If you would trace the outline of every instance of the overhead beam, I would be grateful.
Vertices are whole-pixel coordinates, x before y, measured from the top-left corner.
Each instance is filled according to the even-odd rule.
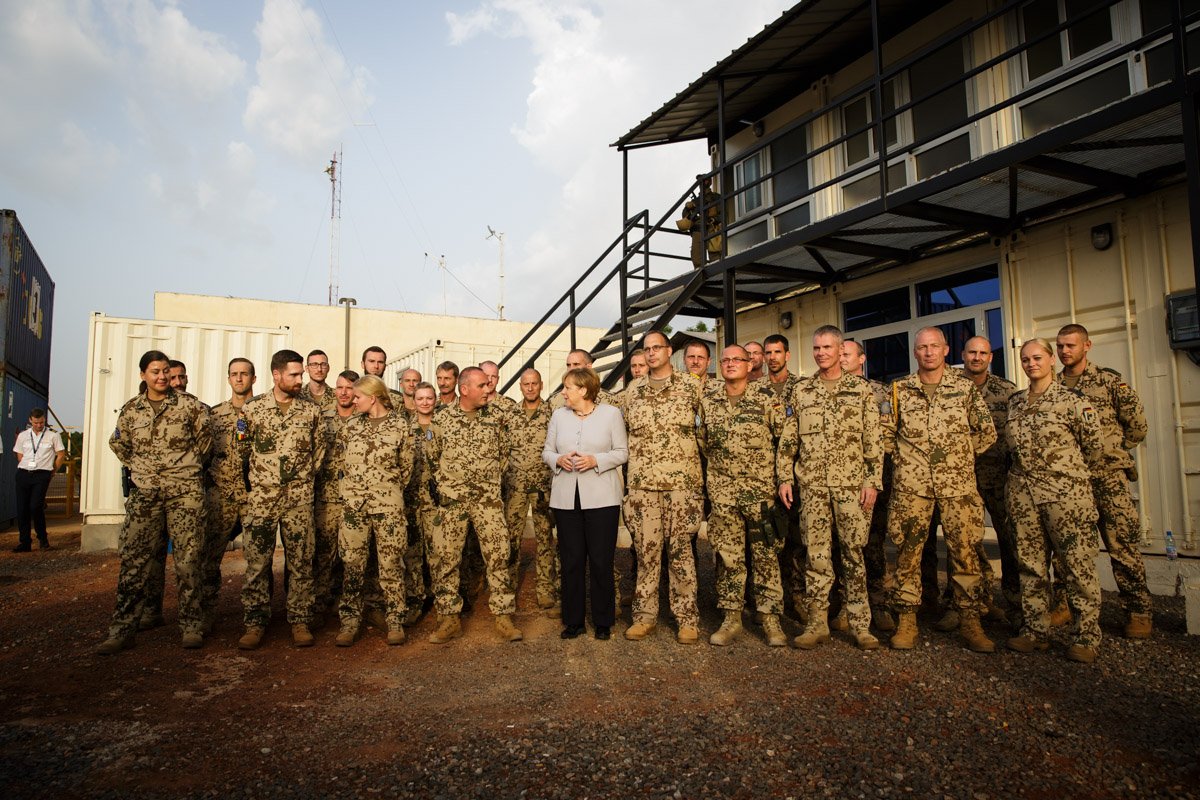
[[[984,231],[1000,233],[1007,227],[1008,221],[1002,218],[939,204],[917,201],[891,209],[893,213],[906,217],[925,220],[954,226],[963,231]]]
[[[908,262],[911,258],[911,253],[907,250],[869,243],[843,239],[831,236],[827,236],[812,243],[815,247],[855,255],[901,262]]]
[[[1138,186],[1135,178],[1106,170],[1044,155],[1038,155],[1021,162],[1021,168],[1042,174],[1125,194],[1137,193]]]
[[[812,246],[805,246],[805,250],[814,261],[821,267],[827,278],[836,276],[837,272],[819,250]]]

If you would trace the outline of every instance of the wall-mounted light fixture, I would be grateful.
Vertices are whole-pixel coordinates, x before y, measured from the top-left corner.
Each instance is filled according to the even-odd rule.
[[[1113,229],[1111,223],[1105,223],[1091,227],[1091,243],[1095,250],[1102,251],[1107,249],[1112,245],[1113,239]]]
[[[793,323],[793,315],[791,311],[781,313],[779,320],[779,324],[782,329],[786,330],[791,328]]]

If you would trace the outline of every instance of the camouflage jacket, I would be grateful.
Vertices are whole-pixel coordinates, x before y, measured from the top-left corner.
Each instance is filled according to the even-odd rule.
[[[212,446],[208,472],[211,482],[219,493],[238,502],[244,502],[246,497],[245,471],[247,464],[240,451],[234,447],[239,435],[245,437],[244,431],[239,432],[238,424],[243,418],[243,408],[235,407],[232,402],[227,400],[213,407],[210,414]]]
[[[1090,478],[1093,467],[1104,459],[1104,448],[1097,413],[1086,398],[1053,381],[1042,396],[1031,401],[1027,390],[1019,390],[1009,399],[1005,438],[1013,457],[1012,473],[1027,478],[1026,484],[1036,504],[1059,502],[1066,497],[1082,494],[1091,497]]]
[[[798,380],[788,402],[794,412],[787,417],[778,444],[775,471],[777,484],[794,483],[799,486],[818,488],[829,487],[859,489],[868,486],[882,490],[882,470],[883,452],[878,402],[869,384],[859,377],[843,373],[831,393],[817,375]]]
[[[1148,429],[1143,406],[1137,394],[1116,371],[1088,362],[1074,390],[1086,396],[1098,417],[1104,449],[1103,456],[1094,466],[1098,472],[1127,469],[1134,466],[1134,459],[1130,451],[1145,439]],[[1056,376],[1056,381],[1063,382],[1064,375],[1060,372]]]
[[[507,468],[504,478],[506,488],[513,493],[543,492],[548,493],[551,485],[552,472],[542,459],[542,453],[552,412],[548,402],[540,402],[537,408],[531,412],[521,404],[509,413],[507,421],[511,446]]]
[[[772,502],[775,494],[774,473],[774,443],[780,434],[783,418],[777,411],[774,396],[756,382],[749,383],[744,394],[734,402],[727,396],[724,381],[710,381],[703,394],[700,407],[701,425],[699,436],[702,451],[706,458],[706,486],[710,501],[715,504],[744,508]]]
[[[699,425],[700,385],[695,376],[673,371],[666,386],[656,390],[649,384],[649,375],[636,379],[618,398],[617,404],[623,413],[628,432],[629,454],[627,484],[629,490],[670,491],[675,490],[701,492],[703,487],[697,435]]]
[[[334,387],[326,384],[326,388],[322,395],[319,397],[313,395],[310,388],[312,384],[311,381],[305,384],[300,393],[300,397],[310,401],[318,406],[321,412],[325,412],[336,408],[336,397],[334,391]]]
[[[952,497],[976,493],[975,458],[993,445],[997,435],[989,410],[976,386],[954,370],[946,369],[931,401],[924,392],[918,373],[896,381],[891,385],[891,414],[882,420],[884,445],[893,455],[892,485],[896,490],[925,497]]]
[[[238,446],[249,453],[250,464],[251,504],[274,504],[285,500],[312,503],[316,473],[325,458],[326,443],[318,407],[310,401],[297,397],[290,402],[286,411],[279,407],[272,392],[268,391],[248,401],[244,407],[247,437]]]
[[[501,480],[505,470],[510,445],[505,412],[493,405],[487,405],[468,415],[459,404],[440,408],[434,415],[432,428],[436,447],[432,448],[436,466],[434,470],[435,482],[441,499],[467,500],[476,498],[500,500]]]
[[[976,473],[982,477],[982,473],[988,473],[988,477],[997,478],[1002,482],[1008,468],[1008,447],[1004,433],[1008,412],[1008,400],[1017,389],[1016,384],[989,372],[983,386],[978,388],[989,409],[997,434],[997,440],[989,449],[976,457]],[[963,370],[962,375],[971,381],[970,376]]]
[[[414,439],[411,425],[398,414],[392,413],[373,421],[365,414],[354,415],[338,430],[337,439],[342,453],[343,465],[340,483],[342,505],[346,510],[367,513],[403,512],[404,507],[403,494],[412,473],[414,458]]]
[[[339,433],[354,414],[347,417],[340,416],[335,409],[323,412],[321,417],[322,431],[326,446],[325,455],[317,474],[315,485],[315,501],[326,504],[341,502],[340,477],[345,467],[344,449],[339,437]]]
[[[123,466],[129,468],[133,485],[142,490],[161,489],[170,492],[194,490],[203,491],[202,468],[210,453],[212,443],[208,408],[192,395],[169,391],[156,412],[144,392],[129,400],[121,409],[109,445]]]
[[[409,481],[405,491],[405,502],[407,507],[430,509],[436,506],[431,489],[431,482],[433,475],[432,465],[436,462],[437,446],[432,425],[424,428],[416,420],[410,424],[414,442],[414,462]]]

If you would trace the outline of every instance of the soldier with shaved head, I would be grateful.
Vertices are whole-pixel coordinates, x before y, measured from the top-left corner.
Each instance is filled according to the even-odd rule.
[[[558,601],[557,545],[553,535],[549,496],[552,473],[541,457],[551,414],[550,406],[541,396],[543,385],[540,373],[531,367],[523,372],[519,383],[523,400],[508,417],[511,445],[505,477],[505,514],[508,525],[512,550],[510,566],[513,574],[514,591],[519,591],[521,541],[524,535],[527,517],[531,516],[536,545],[535,553],[537,596],[539,608],[552,609]]]

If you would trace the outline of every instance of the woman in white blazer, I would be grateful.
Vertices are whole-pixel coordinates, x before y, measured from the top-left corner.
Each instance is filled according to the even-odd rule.
[[[596,403],[600,388],[599,378],[591,368],[570,369],[562,380],[566,406],[554,412],[549,425],[542,458],[554,471],[550,500],[555,517],[561,566],[562,639],[575,638],[584,632],[586,588],[585,569],[590,570],[592,620],[596,639],[608,640],[615,620],[613,570],[620,505],[625,494],[620,466],[628,460],[626,428],[621,412],[614,406]]]

